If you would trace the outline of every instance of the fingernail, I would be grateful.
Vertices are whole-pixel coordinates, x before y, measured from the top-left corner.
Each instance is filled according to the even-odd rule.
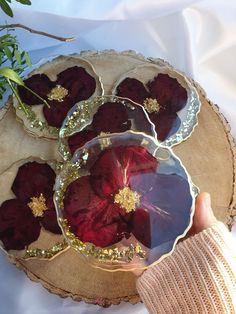
[[[203,201],[204,206],[207,208],[211,207],[211,199],[210,194],[206,193],[204,196]]]

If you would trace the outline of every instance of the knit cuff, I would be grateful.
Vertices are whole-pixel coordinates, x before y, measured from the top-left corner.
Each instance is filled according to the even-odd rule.
[[[210,314],[223,313],[236,313],[236,252],[234,240],[228,230],[221,222],[217,222],[215,225],[178,244],[173,253],[157,265],[150,268],[137,280],[137,289],[142,299],[150,313],[206,313]]]

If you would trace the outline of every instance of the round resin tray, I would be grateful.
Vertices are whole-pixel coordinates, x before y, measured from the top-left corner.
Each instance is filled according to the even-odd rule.
[[[232,138],[229,133],[229,127],[215,106],[208,101],[204,92],[200,87],[189,80],[197,89],[202,105],[198,118],[198,124],[190,138],[173,148],[174,153],[180,158],[195,184],[203,191],[207,191],[211,193],[214,212],[218,219],[231,226],[233,221],[232,217],[235,213],[234,207],[235,203],[235,150]],[[75,300],[88,302],[105,306],[125,301],[132,303],[140,301],[135,285],[135,276],[130,272],[109,272],[91,266],[84,257],[73,249],[71,247],[51,260],[33,259],[26,260],[13,256],[9,256],[10,261],[20,269],[24,270],[29,278],[40,283],[51,292],[64,297],[71,297]],[[17,122],[14,110],[11,106],[0,123],[0,144],[2,148],[0,154],[1,160],[0,173],[4,172],[16,161],[29,158],[29,156],[37,156],[45,160],[61,160],[58,151],[58,143],[44,138],[33,138],[30,133],[25,132],[21,124]],[[88,52],[77,55],[92,64],[95,71],[102,81],[105,94],[111,94],[112,89],[121,76],[138,66],[152,62],[142,56],[130,51],[119,53],[112,51]],[[53,62],[46,65],[47,71],[60,71]],[[43,244],[49,244],[48,237]],[[1,176],[4,185],[5,175]],[[170,68],[173,68],[164,62],[160,61]],[[4,194],[1,203],[6,199]]]
[[[140,65],[122,75],[115,84],[112,91],[112,94],[128,98],[142,105],[146,110],[149,116],[150,120],[154,123],[158,139],[165,146],[171,147],[180,143],[191,135],[197,123],[197,115],[200,109],[200,102],[198,94],[195,88],[186,76],[174,69],[169,67],[169,65],[160,60],[152,60],[153,62]]]
[[[13,105],[16,111],[16,115],[18,120],[23,123],[25,130],[34,136],[39,137],[45,137],[51,139],[57,139],[59,130],[69,110],[79,101],[89,99],[96,96],[103,95],[103,87],[100,78],[96,73],[91,63],[79,57],[75,58],[71,56],[61,56],[60,58],[56,58],[49,62],[44,59],[45,64],[39,63],[37,68],[28,75],[24,82],[27,86],[42,98],[35,97],[31,92],[20,86],[18,90],[21,99],[25,105],[25,108],[22,107],[15,96],[13,96]],[[46,104],[41,101],[46,101]]]
[[[72,108],[64,121],[59,133],[59,151],[65,161],[70,160],[76,149],[82,147],[87,142],[95,137],[107,134],[124,132],[130,130],[150,135],[156,139],[157,137],[154,124],[150,120],[143,107],[127,99],[114,96],[98,96],[89,101],[84,101],[79,103]]]
[[[144,269],[155,264],[172,251],[178,239],[184,237],[191,226],[194,209],[194,202],[195,196],[192,191],[192,186],[190,178],[180,160],[169,149],[161,147],[152,137],[130,131],[124,133],[101,136],[90,141],[81,148],[75,151],[72,160],[64,165],[56,180],[54,197],[59,223],[70,246],[87,258],[90,264],[105,270],[113,271],[117,270]]]
[[[0,196],[1,201],[0,222],[1,235],[0,248],[6,252],[10,256],[17,258],[27,259],[32,257],[49,259],[53,258],[67,248],[68,246],[64,240],[57,222],[56,214],[53,202],[53,188],[57,171],[57,164],[54,160],[46,161],[35,157],[31,157],[26,159],[21,159],[13,164],[0,175],[0,183],[1,187]]]

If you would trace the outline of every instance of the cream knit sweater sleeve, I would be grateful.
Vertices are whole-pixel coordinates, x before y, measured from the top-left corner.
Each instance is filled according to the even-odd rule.
[[[212,227],[203,231],[196,235],[185,240],[177,245],[172,255],[168,256],[159,264],[145,271],[137,281],[137,288],[139,293],[149,312],[153,313],[170,314],[168,313],[179,314],[187,313],[193,314],[197,313],[218,314],[222,314],[229,313],[236,314],[236,244],[231,235],[223,224],[219,222]]]

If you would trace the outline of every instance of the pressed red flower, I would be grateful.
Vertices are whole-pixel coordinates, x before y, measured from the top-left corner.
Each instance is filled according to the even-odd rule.
[[[106,197],[116,192],[118,189],[129,185],[131,177],[137,174],[151,171],[155,171],[158,165],[158,161],[143,147],[139,146],[118,146],[106,150],[101,153],[99,157],[90,170],[91,175],[93,179],[91,183],[92,183],[95,193],[101,197]]]
[[[23,201],[28,201],[32,197],[36,197],[43,193],[44,197],[51,196],[53,193],[53,188],[56,176],[55,173],[49,165],[45,163],[39,163],[34,161],[32,162],[28,162],[19,167],[17,174],[13,182],[12,186],[12,190],[15,195],[19,199]]]
[[[53,233],[60,234],[61,231],[57,222],[57,218],[52,196],[53,196],[53,189],[55,178],[55,173],[49,165],[45,163],[39,163],[35,162],[27,162],[19,168],[15,179],[12,185],[12,190],[16,196],[16,199],[6,200],[0,207],[0,238],[2,241],[6,250],[14,249],[19,250],[23,249],[39,237],[41,226]]]
[[[24,81],[27,86],[43,98],[50,104],[50,108],[44,106],[43,112],[46,120],[50,126],[60,127],[70,108],[77,102],[88,99],[95,91],[96,87],[96,80],[82,67],[75,66],[58,73],[56,81],[52,81],[44,74],[37,74],[32,76]],[[38,105],[42,103],[39,99],[23,87],[18,87],[20,96],[23,102],[29,105]]]
[[[22,250],[31,243],[35,241],[39,236],[41,228],[38,221],[34,217],[29,207],[23,202],[17,199],[11,199],[6,201],[1,205],[0,210],[0,238],[3,243],[6,250]]]
[[[72,155],[75,151],[75,150],[81,147],[88,141],[102,133],[117,133],[124,132],[131,129],[131,120],[128,115],[127,111],[123,103],[115,102],[107,102],[100,106],[98,110],[95,114],[93,118],[92,123],[85,129],[75,134],[68,138],[68,144]],[[46,106],[44,110],[47,110]]]
[[[68,143],[72,156],[76,150],[77,149],[81,147],[87,142],[91,140],[98,135],[97,134],[97,133],[92,130],[91,130],[87,129],[89,130],[84,130],[74,134],[72,136],[68,137]]]
[[[93,128],[98,134],[102,132],[106,133],[109,132],[109,133],[124,132],[130,129],[131,125],[131,121],[130,121],[126,110],[123,104],[119,103],[107,102],[100,107],[96,113],[93,118],[92,125]]]
[[[90,175],[81,177],[69,185],[66,191],[64,201],[64,212],[72,231],[81,240],[85,242],[90,242],[101,247],[106,247],[118,242],[124,237],[129,238],[132,233],[137,240],[148,248],[152,248],[169,241],[174,241],[177,236],[183,233],[189,222],[189,215],[192,203],[189,185],[186,179],[176,174],[169,174],[169,175],[157,173],[158,163],[156,159],[144,148],[136,146],[120,146],[104,150],[98,157],[96,162],[90,170]]]
[[[72,230],[79,238],[79,239],[85,242],[91,242],[98,246],[105,247],[119,241],[127,231],[127,224],[122,220],[122,216],[126,213],[115,204],[111,203],[108,200],[99,198],[92,189],[89,176],[85,176],[76,180],[69,185],[65,194],[64,201],[65,207],[64,205],[65,215]]]
[[[131,100],[135,101],[144,106],[151,120],[155,124],[157,135],[159,140],[163,141],[176,132],[177,127],[179,128],[181,121],[177,114],[187,103],[187,90],[175,79],[166,74],[159,73],[154,79],[149,81],[146,85],[134,78],[125,78],[118,86],[116,92],[118,96],[130,98]]]
[[[69,102],[65,102],[62,104],[61,102],[55,101],[50,101],[50,108],[46,106],[43,107],[43,113],[46,120],[49,125],[58,128],[60,128],[68,112],[71,108],[71,103]]]

